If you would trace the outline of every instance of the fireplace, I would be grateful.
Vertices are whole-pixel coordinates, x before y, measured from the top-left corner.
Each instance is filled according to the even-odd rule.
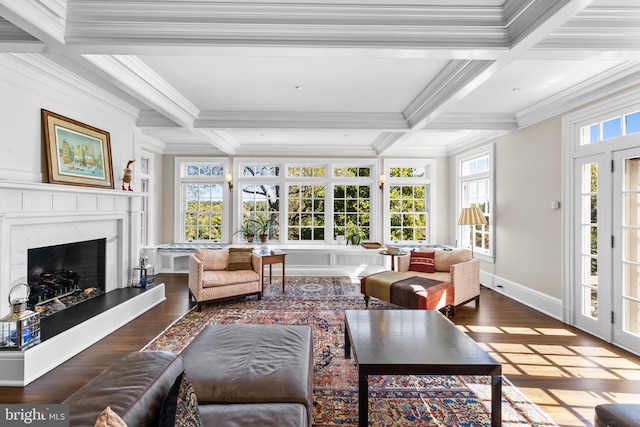
[[[68,243],[29,249],[27,257],[28,273],[27,279],[30,289],[29,308],[39,312],[44,317],[105,293],[106,238]]]
[[[8,315],[12,309],[7,302],[12,288],[17,284],[31,282],[44,273],[50,281],[62,283],[61,293],[70,292],[84,296],[87,289],[100,289],[104,294],[56,312],[41,319],[41,343],[23,351],[0,351],[0,386],[24,386],[83,350],[164,300],[164,285],[160,283],[148,289],[131,287],[131,270],[138,260],[140,236],[140,213],[143,196],[130,192],[37,183],[19,183],[0,180],[0,286],[0,318]],[[44,261],[30,260],[36,253],[58,245],[73,245],[84,242],[102,242],[95,247],[80,251],[96,265],[88,270],[74,261],[71,265],[67,260],[79,257],[70,253],[79,251],[67,247],[65,261],[51,261],[49,255],[40,256]],[[44,298],[34,302],[46,306]],[[76,285],[82,292],[75,292]]]

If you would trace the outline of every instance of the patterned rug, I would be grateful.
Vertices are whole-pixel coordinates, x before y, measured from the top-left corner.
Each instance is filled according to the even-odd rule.
[[[274,279],[272,284],[266,286],[262,301],[252,297],[226,302],[204,305],[201,312],[191,310],[175,322],[141,350],[146,351],[161,350],[179,353],[206,325],[243,323],[309,325],[313,328],[314,346],[314,373],[313,382],[314,404],[314,427],[357,425],[357,370],[352,359],[344,359],[344,309],[364,309],[364,300],[359,290],[359,280],[340,277],[288,277],[284,294],[279,280]],[[369,425],[384,426],[490,426],[490,377],[476,376],[369,376]],[[504,377],[502,410],[503,426],[557,426],[554,422]],[[398,307],[373,298],[368,306],[372,309],[397,309]]]

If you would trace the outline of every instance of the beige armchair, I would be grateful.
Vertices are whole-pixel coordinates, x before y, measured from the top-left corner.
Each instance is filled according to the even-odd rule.
[[[409,272],[414,275],[444,282],[451,282],[454,286],[454,306],[463,305],[474,300],[477,308],[480,298],[479,265],[479,260],[471,258],[471,251],[465,249],[449,250],[434,250],[430,248],[419,248],[418,251],[425,252],[434,252],[434,273],[428,273],[409,271],[410,263],[410,254],[397,257],[397,272]]]
[[[262,261],[260,256],[252,253],[250,249],[238,248],[229,248],[227,249],[213,250],[197,249],[189,258],[189,273],[188,282],[190,293],[197,303],[197,310],[201,311],[201,305],[206,302],[229,299],[241,296],[256,294],[261,300],[263,290],[262,281]]]

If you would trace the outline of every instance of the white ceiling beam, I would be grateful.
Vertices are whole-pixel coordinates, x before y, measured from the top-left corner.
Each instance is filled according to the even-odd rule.
[[[204,137],[207,142],[209,143],[215,148],[228,155],[234,155],[238,152],[239,146],[238,142],[227,133],[223,131],[219,131],[208,129],[203,129],[201,130],[193,130],[193,132],[200,135]]]
[[[195,124],[195,128],[215,128],[219,129],[232,128],[267,129],[308,129],[325,130],[329,129],[380,130],[397,130],[406,131],[408,127],[401,113],[342,113],[302,112],[214,112],[210,111],[201,113]]]
[[[83,58],[95,65],[103,74],[106,79],[116,86],[148,105],[153,107],[174,122],[186,128],[191,129],[200,111],[192,103],[143,63],[140,59],[130,56],[118,56],[84,55]]]

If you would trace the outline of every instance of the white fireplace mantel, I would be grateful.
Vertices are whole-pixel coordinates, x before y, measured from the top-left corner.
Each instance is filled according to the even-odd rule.
[[[27,276],[27,253],[29,249],[59,244],[106,238],[106,264],[105,291],[128,287],[131,268],[136,264],[140,247],[140,211],[144,194],[119,190],[24,182],[15,182],[0,180],[0,317],[4,317],[10,310],[8,298],[11,288],[18,283],[25,283]],[[4,378],[0,374],[0,385],[24,385],[56,366],[45,363],[44,359],[63,361],[76,354],[96,341],[95,334],[85,334],[92,337],[82,341],[81,335],[69,331],[44,342],[24,352],[0,351],[0,372],[15,371],[15,366],[22,365],[25,371],[17,379],[14,372],[10,378]],[[128,310],[130,320],[164,300],[164,286],[159,286],[132,309]],[[120,309],[101,314],[100,323],[120,324],[122,314]],[[99,339],[111,332],[105,329]],[[38,365],[37,372],[28,368]],[[53,358],[49,349],[57,353]],[[42,355],[42,364],[39,357],[33,355]],[[4,369],[10,365],[12,369]]]

